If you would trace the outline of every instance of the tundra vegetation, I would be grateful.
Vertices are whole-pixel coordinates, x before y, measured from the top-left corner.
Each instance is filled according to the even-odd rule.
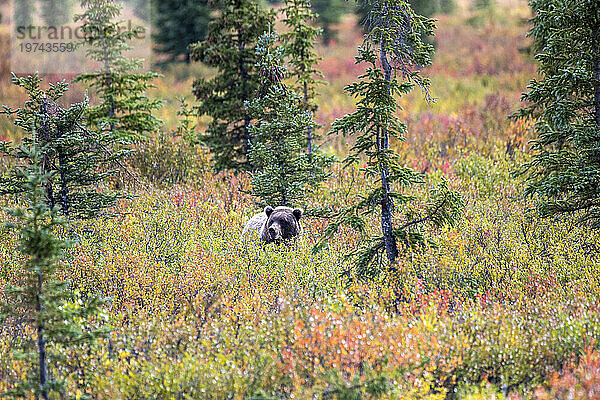
[[[189,49],[192,62],[165,65],[163,75],[138,81],[133,101],[110,103],[125,94],[103,85],[129,81],[114,68],[68,84],[55,76],[11,77],[4,55],[10,53],[7,28],[0,26],[0,97],[5,107],[0,125],[4,152],[0,165],[4,225],[0,231],[0,393],[19,398],[170,399],[594,399],[600,394],[600,237],[597,229],[600,79],[597,0],[462,1],[443,11],[445,2],[436,2],[435,21],[418,15],[404,0],[373,0],[365,8],[373,13],[366,28],[356,23],[363,18],[347,14],[331,27],[339,33],[323,46],[316,31],[300,28],[312,19],[304,1],[290,1],[274,8],[247,0],[210,1],[208,33]],[[318,155],[347,161],[324,166],[323,181],[305,187],[281,172],[272,178],[295,194],[288,201],[306,205],[302,235],[293,246],[245,246],[240,236],[246,221],[260,209],[267,165],[258,155],[293,147],[293,160],[313,167]],[[36,2],[22,1],[14,11],[24,20],[40,18]],[[154,125],[123,125],[133,108]],[[85,14],[85,6],[114,7],[112,0],[85,1],[74,9]],[[133,0],[112,15],[119,22],[118,12],[133,14]],[[287,144],[281,134],[286,128],[295,140]],[[193,91],[198,104],[180,97]],[[9,9],[0,1],[0,11],[5,17]],[[260,131],[269,124],[280,130]]]

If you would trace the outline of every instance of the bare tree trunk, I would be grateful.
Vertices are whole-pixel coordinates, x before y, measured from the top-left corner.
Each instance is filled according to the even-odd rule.
[[[281,205],[284,206],[289,206],[287,196],[287,191],[284,186],[284,189],[282,191],[282,198]]]
[[[69,218],[70,209],[68,199],[68,191],[66,174],[65,170],[66,166],[66,161],[63,150],[58,148],[59,152],[59,165],[61,184],[61,188],[59,193],[60,197],[62,211],[67,219]]]
[[[106,77],[106,84],[109,89],[112,85],[112,81],[110,61],[108,57],[108,50],[105,42],[103,46],[104,58],[104,65]],[[111,119],[115,114],[115,106],[112,100],[109,107],[109,111],[108,115]],[[113,132],[115,128],[114,124],[111,120],[110,127],[110,132]]]
[[[39,361],[38,365],[39,369],[39,382],[41,395],[44,400],[48,400],[48,391],[46,387],[47,379],[47,363],[45,345],[45,340],[43,332],[44,328],[39,319],[39,315],[42,310],[41,298],[43,287],[43,271],[38,271],[38,290],[36,302],[36,312],[38,316],[37,329],[37,340]]]
[[[43,118],[40,124],[39,131],[36,138],[37,144],[41,147],[48,145],[52,138],[51,126],[48,121],[49,113],[48,101],[46,97],[43,97],[40,112]],[[51,209],[55,207],[55,203],[52,180],[48,178],[46,185],[47,204]],[[47,173],[51,168],[52,160],[47,152],[44,152],[42,156],[42,173]]]
[[[380,166],[382,191],[381,208],[381,220],[383,237],[387,258],[391,264],[395,263],[398,256],[398,252],[396,240],[393,233],[392,215],[393,207],[393,203],[390,197],[389,168],[386,162]],[[378,151],[380,154],[385,153],[384,157],[387,161],[389,146],[389,133],[385,128],[378,131],[377,139],[378,145]],[[392,68],[388,61],[387,54],[382,44],[380,47],[380,58],[384,72],[386,82],[391,83]]]
[[[252,169],[252,166],[249,160],[249,156],[251,148],[251,140],[249,132],[249,127],[251,122],[251,118],[247,112],[244,116],[243,136],[244,144],[244,148],[248,166]],[[242,103],[245,103],[248,97],[246,91],[246,81],[248,78],[245,66],[243,63],[243,57],[241,57],[240,62],[240,69],[243,89],[242,94]],[[244,47],[243,43],[240,47],[240,51],[242,51]]]
[[[596,30],[595,39],[593,44],[595,52],[595,57],[593,63],[593,69],[592,73],[594,92],[594,119],[596,124],[600,129],[600,23],[597,23]],[[600,149],[596,153],[596,160],[597,164],[600,164]]]
[[[600,127],[600,39],[596,42],[598,46],[596,50],[598,52],[594,61],[593,70],[594,99],[595,117],[595,121],[598,127]],[[596,35],[600,37],[600,33]]]
[[[245,47],[242,36],[242,27],[238,27],[237,31],[238,33],[239,69],[242,87],[242,107],[245,107],[245,103],[248,98],[247,87],[248,74],[244,62],[244,54],[243,54]],[[251,147],[251,140],[249,132],[249,128],[251,121],[250,115],[246,112],[244,116],[244,124],[242,134],[246,163],[250,170],[252,167],[249,158]]]
[[[307,130],[307,146],[308,154],[312,154],[312,127],[308,125]],[[307,82],[304,82],[303,88],[304,92],[304,103],[307,109],[308,109],[308,87]]]
[[[322,39],[323,43],[325,46],[329,46],[329,44],[331,37],[331,31],[330,27],[328,23],[327,23],[323,25],[322,30]]]

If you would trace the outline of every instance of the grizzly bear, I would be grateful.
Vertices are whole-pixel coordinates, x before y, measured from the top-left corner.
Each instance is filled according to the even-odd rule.
[[[301,209],[293,209],[289,207],[281,206],[274,208],[267,206],[264,211],[252,217],[246,225],[242,234],[258,235],[261,241],[268,244],[269,243],[285,241],[297,237],[303,231],[299,221],[303,213]]]

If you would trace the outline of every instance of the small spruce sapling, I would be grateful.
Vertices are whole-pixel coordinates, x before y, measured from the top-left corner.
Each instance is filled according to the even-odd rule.
[[[306,127],[316,127],[310,111],[303,109],[301,98],[293,91],[288,89],[282,81],[285,73],[283,63],[284,49],[280,46],[274,46],[277,35],[265,33],[260,39],[256,49],[261,80],[261,85],[255,99],[247,103],[247,108],[256,120],[249,129],[252,140],[250,152],[250,161],[256,169],[251,178],[253,195],[259,198],[261,205],[272,205],[299,206],[306,198],[307,192],[321,183],[326,176],[325,168],[332,160],[315,152],[307,154],[304,149]]]
[[[344,163],[345,167],[350,167],[361,160],[365,161],[364,174],[370,185],[357,203],[349,205],[333,213],[333,221],[328,227],[316,250],[325,245],[327,239],[332,237],[343,224],[359,232],[362,239],[358,248],[349,254],[356,264],[356,276],[360,279],[374,279],[382,270],[381,265],[392,277],[397,271],[397,262],[402,252],[428,242],[420,228],[424,224],[442,225],[454,223],[461,212],[463,203],[458,193],[448,190],[445,182],[432,192],[427,206],[421,215],[410,211],[408,206],[416,198],[398,191],[424,182],[423,176],[400,163],[399,155],[390,144],[391,138],[402,142],[406,127],[395,114],[398,109],[398,96],[410,92],[416,84],[423,89],[428,97],[428,80],[422,77],[414,67],[418,65],[429,65],[434,48],[422,40],[423,35],[433,35],[434,25],[432,20],[415,14],[406,0],[375,0],[369,6],[370,11],[368,32],[355,62],[367,64],[367,72],[359,77],[360,81],[349,85],[344,89],[357,100],[357,111],[335,121],[330,134],[357,134],[355,143]],[[368,234],[368,219],[376,214],[378,218],[382,233],[374,236]],[[408,79],[400,82],[399,77]]]
[[[107,330],[95,327],[99,321],[101,301],[97,297],[87,296],[85,303],[78,294],[69,288],[69,283],[56,278],[57,265],[69,243],[57,237],[56,230],[64,226],[65,221],[58,213],[56,208],[49,207],[46,198],[46,187],[57,171],[45,172],[43,165],[48,149],[39,148],[37,143],[31,142],[26,146],[19,147],[19,151],[29,163],[18,168],[17,175],[24,189],[22,207],[7,210],[14,222],[8,225],[19,234],[19,251],[26,257],[19,285],[6,284],[4,300],[0,304],[0,318],[29,326],[31,336],[24,336],[15,344],[14,357],[27,361],[30,366],[28,373],[17,387],[5,394],[15,398],[30,398],[31,393],[37,398],[48,399],[66,396],[66,384],[57,367],[62,361],[61,350],[70,346],[93,345],[98,337],[105,334]]]
[[[207,150],[198,143],[197,130],[198,124],[197,115],[195,111],[185,98],[179,98],[180,108],[177,113],[178,123],[176,128],[168,132],[160,132],[158,136],[139,146],[132,158],[132,166],[138,170],[140,174],[154,184],[178,184],[195,181],[202,178],[205,174],[209,164]]]

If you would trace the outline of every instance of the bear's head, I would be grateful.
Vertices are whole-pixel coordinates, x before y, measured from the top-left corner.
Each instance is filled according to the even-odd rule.
[[[266,221],[262,231],[262,240],[267,243],[276,242],[293,238],[297,236],[301,233],[301,227],[299,221],[302,215],[302,210],[297,208],[293,209],[289,207],[280,206],[275,208],[267,207],[263,210],[267,217],[267,221]]]

